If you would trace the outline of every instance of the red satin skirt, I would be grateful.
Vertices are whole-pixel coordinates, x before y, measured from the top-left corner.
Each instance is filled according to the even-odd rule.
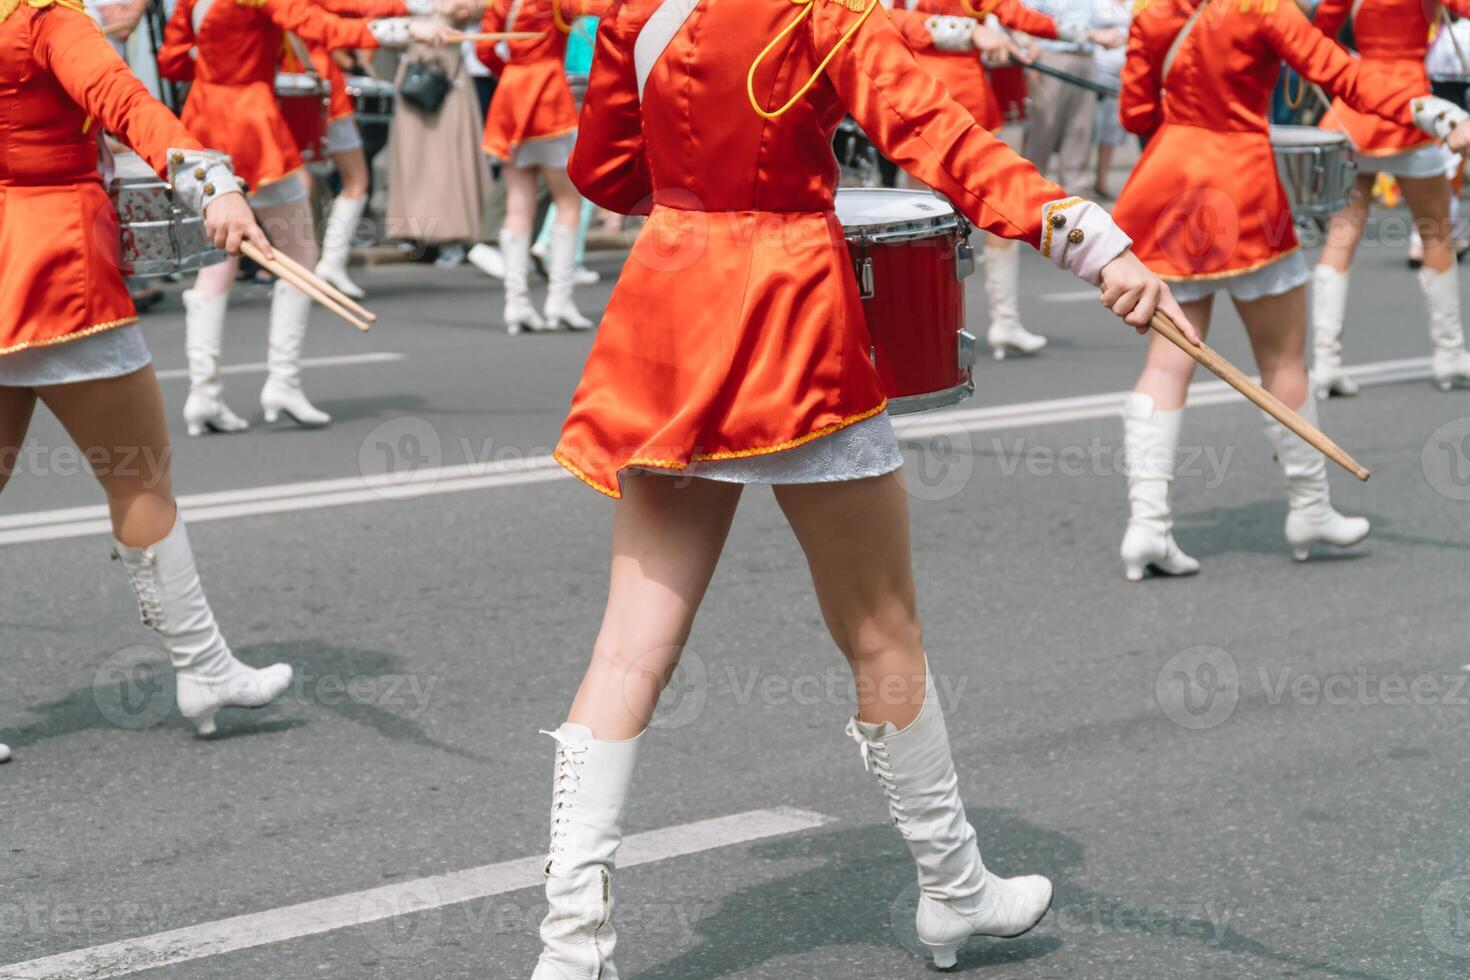
[[[561,60],[539,60],[530,62],[513,62],[507,66],[497,85],[487,117],[483,145],[485,151],[500,160],[512,160],[519,145],[530,141],[562,137],[575,132],[578,121],[575,103]]]
[[[192,86],[182,116],[182,122],[203,145],[231,154],[237,175],[248,182],[251,192],[290,175],[304,166],[296,142],[279,108],[273,81],[228,85],[197,81]]]
[[[1288,255],[1300,248],[1285,190],[1281,184],[1269,135],[1264,131],[1221,131],[1178,124],[1165,124],[1151,140],[1113,209],[1113,218],[1134,241],[1133,252],[1162,278],[1176,280],[1205,280],[1248,273]]]
[[[554,456],[593,489],[620,498],[619,471],[632,466],[680,471],[692,461],[730,459],[788,450],[878,414],[886,405],[885,389],[870,358],[871,344],[840,224],[833,213],[703,212],[657,206],[635,244],[603,318]]]
[[[114,206],[99,179],[46,187],[0,183],[0,278],[0,355],[71,341],[136,322],[138,317],[120,272],[120,231]]]
[[[1340,99],[1335,99],[1330,113],[1323,118],[1319,128],[1346,133],[1356,148],[1360,157],[1392,156],[1430,144],[1434,142],[1426,133],[1414,126],[1405,126],[1375,115],[1358,112]],[[1429,92],[1431,87],[1424,61],[1372,59],[1363,58],[1362,63],[1363,72],[1394,86]]]

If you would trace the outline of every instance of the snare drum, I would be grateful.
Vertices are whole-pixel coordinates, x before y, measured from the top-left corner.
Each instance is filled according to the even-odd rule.
[[[889,395],[889,413],[898,416],[956,405],[972,393],[975,338],[963,329],[966,312],[962,280],[974,271],[973,254],[968,243],[969,223],[947,202],[926,191],[873,188],[841,188],[836,194],[836,210],[854,267],[873,348],[870,354]]]
[[[1357,167],[1349,141],[1344,134],[1310,127],[1279,125],[1269,129],[1280,178],[1297,217],[1327,218],[1341,210],[1349,201],[1357,175]]]
[[[354,99],[356,119],[360,125],[389,125],[392,120],[396,98],[396,86],[390,81],[359,75],[349,75],[347,79],[346,91]]]
[[[205,234],[202,217],[185,211],[175,203],[169,184],[155,173],[141,157],[131,151],[114,151],[108,189],[121,226],[122,275],[138,278],[189,272],[227,260],[227,253],[214,247]]]
[[[327,160],[326,138],[330,111],[330,81],[312,75],[280,72],[276,75],[275,90],[281,111],[304,160],[309,163],[320,163]]]

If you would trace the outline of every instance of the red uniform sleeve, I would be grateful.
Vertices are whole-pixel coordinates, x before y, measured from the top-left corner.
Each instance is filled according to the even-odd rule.
[[[508,18],[511,0],[496,0],[486,5],[480,30],[484,33],[498,33],[503,31]],[[498,42],[479,42],[476,46],[477,57],[495,76],[504,73],[506,63],[497,50]]]
[[[1054,19],[1024,5],[1018,0],[1001,0],[992,11],[1000,22],[1006,27],[1038,38],[1055,40],[1059,37],[1057,24]]]
[[[1060,188],[1042,178],[1036,169],[984,128],[934,79],[920,68],[886,10],[873,13],[846,45],[841,42],[857,16],[840,3],[816,2],[810,21],[813,47],[818,57],[842,45],[825,73],[855,120],[886,156],[945,197],[978,226],[997,235],[1041,246],[1044,207],[1068,196]]]
[[[1137,16],[1130,27],[1127,58],[1121,77],[1120,118],[1125,130],[1146,137],[1151,136],[1163,122],[1163,85],[1162,66],[1168,48],[1187,20],[1183,16]]]
[[[193,0],[180,0],[166,25],[163,42],[159,47],[157,59],[160,73],[164,78],[180,82],[192,81],[195,76],[195,61],[192,52],[196,44],[192,23]]]
[[[284,30],[295,34],[308,43],[320,45],[331,50],[354,48],[376,48],[380,45],[365,20],[339,17],[318,6],[311,0],[267,0],[262,8],[271,21]]]
[[[52,74],[71,99],[145,159],[162,176],[167,174],[169,149],[197,150],[203,147],[165,106],[155,100],[103,37],[91,18],[56,5],[34,19],[33,55],[37,63]]]
[[[1441,0],[1444,6],[1448,8],[1456,14],[1462,17],[1470,17],[1470,0]]]
[[[895,9],[889,12],[895,27],[912,50],[934,50],[935,48],[932,35],[926,26],[928,19],[934,14],[917,10]]]
[[[408,6],[401,0],[315,0],[319,5],[328,12],[340,17],[366,18],[370,19],[409,16]]]
[[[1362,60],[1349,55],[1341,46],[1317,29],[1293,3],[1281,3],[1274,14],[1264,14],[1266,36],[1276,52],[1305,78],[1317,83],[1358,111],[1373,114],[1406,126],[1415,126],[1410,103],[1413,99],[1431,94],[1408,82],[1396,83],[1387,74],[1361,71]]]
[[[639,92],[634,61],[634,45],[640,24],[624,12],[622,4],[615,4],[598,26],[593,64],[576,142],[567,171],[583,195],[601,207],[623,214],[645,213],[650,209],[653,189],[644,147]]]
[[[1315,13],[1313,21],[1318,30],[1334,40],[1351,13],[1353,0],[1322,0]]]

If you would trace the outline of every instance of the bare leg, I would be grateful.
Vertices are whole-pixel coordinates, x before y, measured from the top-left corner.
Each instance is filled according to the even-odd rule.
[[[1439,387],[1444,390],[1470,383],[1470,357],[1465,348],[1459,288],[1459,276],[1454,249],[1452,227],[1449,219],[1451,183],[1446,176],[1422,179],[1400,179],[1400,184],[1423,242],[1424,262],[1418,276],[1429,314],[1429,331],[1433,347],[1433,374]]]
[[[1100,143],[1097,146],[1097,168],[1095,184],[1095,190],[1100,197],[1113,197],[1109,187],[1110,174],[1116,147],[1112,144]]]
[[[1446,176],[1415,179],[1399,177],[1398,182],[1422,240],[1424,252],[1424,267],[1437,272],[1447,271],[1455,262],[1452,234],[1449,218],[1451,183]]]
[[[503,318],[508,334],[518,334],[524,331],[539,331],[548,329],[548,324],[531,300],[529,277],[530,253],[536,207],[538,169],[517,167],[506,163],[501,170],[506,189],[506,213],[500,236],[500,246],[504,259],[505,300]]]
[[[352,238],[366,208],[369,185],[369,169],[363,149],[359,147],[333,154],[332,158],[341,180],[341,188],[326,217],[320,260],[315,270],[317,275],[353,298],[363,298],[364,292],[350,277],[348,270],[350,259]]]
[[[171,482],[171,449],[161,395],[151,364],[124,377],[38,388],[36,395],[53,412],[90,463],[107,496],[114,535],[126,547],[146,547],[165,538],[174,527],[176,514]]]
[[[1290,407],[1296,408],[1305,402],[1308,394],[1307,372],[1304,357],[1307,329],[1307,288],[1302,286],[1280,295],[1247,302],[1236,301],[1235,306],[1245,325],[1263,386]]]
[[[1349,270],[1369,214],[1376,174],[1369,173],[1359,175],[1347,206],[1329,220],[1326,244],[1319,262],[1343,274]]]
[[[1132,391],[1152,397],[1155,408],[1161,411],[1173,411],[1183,407],[1196,362],[1173,344],[1155,332],[1150,332],[1145,366]],[[1207,337],[1212,318],[1213,297],[1180,305],[1190,322],[1195,325],[1202,339]]]
[[[513,233],[528,236],[532,233],[535,214],[538,172],[537,168],[526,168],[507,164],[501,169],[506,188],[506,214],[503,229]]]
[[[859,720],[874,724],[886,722],[901,730],[911,724],[923,706],[926,676],[922,631],[918,618],[911,564],[907,496],[898,472],[879,477],[838,483],[776,486],[775,496],[805,553],[826,625],[855,675],[859,697]],[[851,529],[861,527],[864,533],[855,536]]]
[[[19,457],[34,410],[36,399],[34,391],[27,388],[0,387],[0,493],[4,490],[19,461]]]
[[[608,602],[590,663],[567,719],[588,728],[598,740],[626,740],[644,730],[678,661],[726,539],[743,488],[738,485],[636,473],[624,480],[624,496],[615,507]]]

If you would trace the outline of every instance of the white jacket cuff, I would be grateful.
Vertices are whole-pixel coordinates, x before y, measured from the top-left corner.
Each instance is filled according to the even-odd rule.
[[[436,6],[435,0],[407,0],[406,6],[410,14],[416,16],[428,16],[434,14]]]
[[[1462,122],[1470,118],[1470,113],[1458,105],[1446,99],[1435,96],[1425,96],[1414,100],[1411,104],[1415,125],[1432,137],[1443,140]]]
[[[1042,253],[1058,267],[1095,286],[1100,286],[1102,268],[1125,252],[1132,244],[1132,240],[1113,220],[1108,212],[1093,202],[1074,196],[1051,202],[1043,207]]]
[[[952,52],[968,52],[974,50],[973,37],[975,23],[972,18],[955,16],[935,15],[926,19],[925,24],[935,48],[941,51]]]
[[[412,40],[410,28],[411,18],[404,17],[376,19],[369,22],[369,29],[381,47],[403,47],[409,45]]]
[[[195,214],[202,214],[205,207],[223,194],[242,192],[242,184],[234,174],[229,157],[225,154],[209,150],[191,150],[169,149],[168,154],[169,168],[169,180],[173,188],[176,201]]]

